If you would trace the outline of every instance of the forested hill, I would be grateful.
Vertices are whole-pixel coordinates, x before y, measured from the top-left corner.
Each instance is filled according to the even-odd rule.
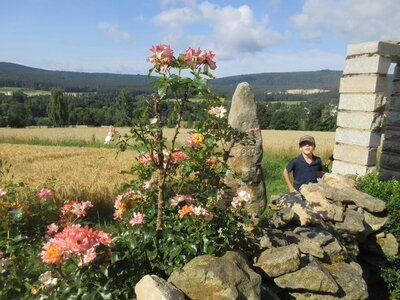
[[[126,75],[106,73],[92,73],[60,71],[52,71],[29,67],[12,63],[0,62],[0,87],[21,87],[39,90],[49,90],[53,88],[59,88],[69,92],[85,92],[119,90],[124,88],[132,90],[139,93],[145,93],[152,90],[152,86],[149,83],[153,80],[145,75]],[[211,85],[217,94],[224,94],[230,98],[237,84],[244,81],[250,83],[255,93],[259,95],[269,92],[276,92],[294,89],[318,89],[338,91],[341,71],[321,70],[322,71],[299,72],[265,73],[233,76],[215,79],[211,81]]]
[[[4,62],[0,62],[0,87],[20,87],[38,90],[50,90],[53,88],[63,89],[67,92],[88,92],[118,90],[126,88],[144,93],[151,91],[152,87],[149,83],[154,80],[144,75],[127,75],[107,73],[92,73],[80,72],[58,71],[52,71],[29,67],[17,64]]]
[[[256,95],[260,95],[270,92],[276,93],[294,89],[317,89],[334,91],[338,91],[340,78],[342,74],[342,71],[322,70],[318,71],[296,72],[286,72],[264,73],[244,75],[239,75],[215,79],[211,84],[216,92],[230,96],[233,92],[231,87],[236,85],[241,82],[248,82],[251,86]]]

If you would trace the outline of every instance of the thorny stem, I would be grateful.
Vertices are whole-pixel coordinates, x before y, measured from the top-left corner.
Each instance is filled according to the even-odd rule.
[[[61,266],[59,265],[54,265],[54,267],[57,272],[60,276],[64,282],[68,284],[69,282],[69,280],[63,272],[62,273]]]

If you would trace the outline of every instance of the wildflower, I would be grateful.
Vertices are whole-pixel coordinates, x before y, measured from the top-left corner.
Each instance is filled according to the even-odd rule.
[[[146,60],[160,67],[162,72],[165,72],[168,67],[174,59],[173,54],[173,50],[170,49],[170,45],[160,44],[158,45],[153,45],[150,51],[154,52],[154,54],[150,55]]]
[[[51,190],[47,188],[43,188],[39,191],[41,192],[36,193],[36,196],[39,198],[45,198],[45,199],[53,197],[53,194]]]
[[[169,199],[169,204],[170,202],[171,206],[176,207],[180,202],[185,201],[188,203],[192,203],[194,200],[190,195],[184,194],[176,194],[174,197]]]
[[[4,189],[0,189],[0,198],[1,198],[7,194],[7,193]]]
[[[234,208],[238,208],[236,207],[239,206],[244,202],[248,202],[250,199],[250,194],[248,192],[241,190],[232,200],[231,204]]]
[[[133,214],[133,218],[128,222],[133,226],[138,225],[143,223],[144,219],[144,215],[140,212],[136,213],[135,211]]]
[[[188,146],[196,147],[200,145],[204,140],[204,136],[200,133],[195,133],[191,135],[186,139],[186,144],[190,145]]]
[[[187,214],[191,213],[193,210],[194,205],[193,207],[193,205],[187,206],[189,205],[186,205],[181,208],[183,209],[178,210],[179,216],[181,218],[182,218]]]
[[[225,115],[227,111],[225,107],[223,106],[218,106],[220,107],[215,106],[213,107],[211,107],[208,111],[208,113],[218,118],[223,118]]]

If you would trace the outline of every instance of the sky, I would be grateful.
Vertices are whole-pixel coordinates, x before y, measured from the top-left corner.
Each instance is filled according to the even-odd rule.
[[[199,0],[0,0],[0,61],[15,63],[37,68],[52,70],[146,75],[151,65],[145,59],[152,53],[148,50],[155,44],[169,44],[176,54],[183,52],[189,47],[214,51],[217,65],[213,75],[218,77],[269,72],[315,71],[324,69],[344,70],[347,45],[378,40],[400,40],[400,0],[211,0],[207,1]]]

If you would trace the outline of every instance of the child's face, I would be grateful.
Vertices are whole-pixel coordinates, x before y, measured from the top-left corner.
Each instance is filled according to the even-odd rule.
[[[300,149],[301,153],[307,155],[311,155],[313,152],[315,148],[315,145],[309,142],[304,142],[300,144]]]

